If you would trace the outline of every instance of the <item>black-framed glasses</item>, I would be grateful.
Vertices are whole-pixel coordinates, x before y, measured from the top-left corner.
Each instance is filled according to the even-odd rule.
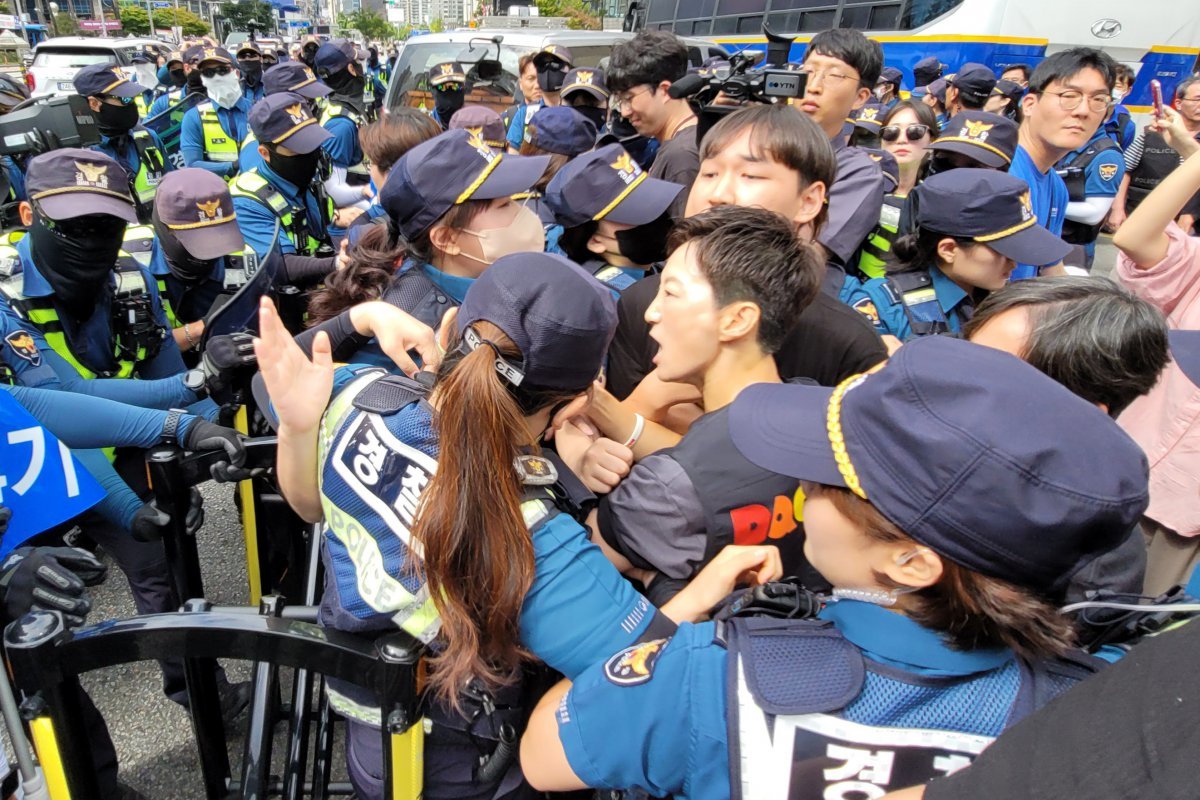
[[[232,71],[232,67],[228,65],[220,65],[216,66],[200,68],[201,76],[205,78],[212,78],[218,76],[222,76],[229,75]]]
[[[918,141],[926,136],[930,131],[929,126],[922,124],[911,124],[903,128],[907,141]],[[896,125],[889,125],[881,128],[879,135],[882,141],[893,142],[898,140],[903,127]]]

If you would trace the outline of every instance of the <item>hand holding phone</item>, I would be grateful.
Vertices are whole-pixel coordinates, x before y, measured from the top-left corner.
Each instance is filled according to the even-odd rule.
[[[1164,107],[1161,82],[1155,79],[1150,82],[1150,86],[1155,118],[1160,120],[1164,117],[1163,109]]]

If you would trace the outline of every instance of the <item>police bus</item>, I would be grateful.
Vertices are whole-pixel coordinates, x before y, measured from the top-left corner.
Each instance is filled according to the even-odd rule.
[[[936,56],[952,71],[965,62],[984,63],[999,73],[1010,64],[1036,64],[1047,55],[1073,46],[1097,46],[1134,69],[1138,77],[1124,104],[1135,114],[1150,112],[1150,80],[1159,79],[1169,103],[1175,84],[1195,70],[1200,48],[1200,14],[1181,0],[833,0],[631,0],[625,23],[628,30],[652,29],[673,31],[680,36],[708,37],[732,50],[765,49],[764,22],[775,34],[798,35],[789,59],[799,62],[808,39],[816,32],[835,27],[859,28],[883,44],[886,63],[905,72],[905,90],[913,88],[911,67],[924,57]]]

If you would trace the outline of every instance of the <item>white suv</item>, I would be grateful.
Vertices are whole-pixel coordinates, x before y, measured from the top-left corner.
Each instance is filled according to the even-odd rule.
[[[35,47],[32,65],[27,72],[31,93],[34,97],[55,94],[74,93],[73,79],[80,68],[98,63],[106,63],[124,67],[130,65],[133,55],[139,52],[150,51],[168,54],[171,46],[157,39],[127,38],[59,37],[45,40]]]

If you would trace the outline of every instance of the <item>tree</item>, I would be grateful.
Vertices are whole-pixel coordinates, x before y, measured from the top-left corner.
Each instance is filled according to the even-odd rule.
[[[270,3],[259,0],[242,0],[242,2],[223,2],[218,11],[221,20],[225,23],[226,30],[249,32],[251,25],[257,30],[263,31],[272,30],[273,8]]]
[[[564,17],[568,20],[567,25],[569,29],[584,30],[601,30],[602,22],[596,11],[595,7],[587,0],[536,0],[540,16],[553,17]]]
[[[164,29],[176,26],[182,27],[184,35],[199,36],[209,33],[210,27],[201,17],[185,9],[155,9],[153,16],[153,28]],[[144,7],[132,5],[119,7],[122,29],[129,35],[148,35],[151,31],[151,24]]]
[[[428,28],[431,33],[439,33],[445,31],[445,25],[443,20],[439,17],[430,21]]]
[[[80,31],[77,19],[68,13],[60,11],[54,18],[55,28],[59,36],[78,36]]]
[[[338,21],[339,27],[345,30],[359,30],[367,41],[391,39],[395,36],[395,29],[379,12],[369,9],[361,9],[361,10],[339,16]]]

